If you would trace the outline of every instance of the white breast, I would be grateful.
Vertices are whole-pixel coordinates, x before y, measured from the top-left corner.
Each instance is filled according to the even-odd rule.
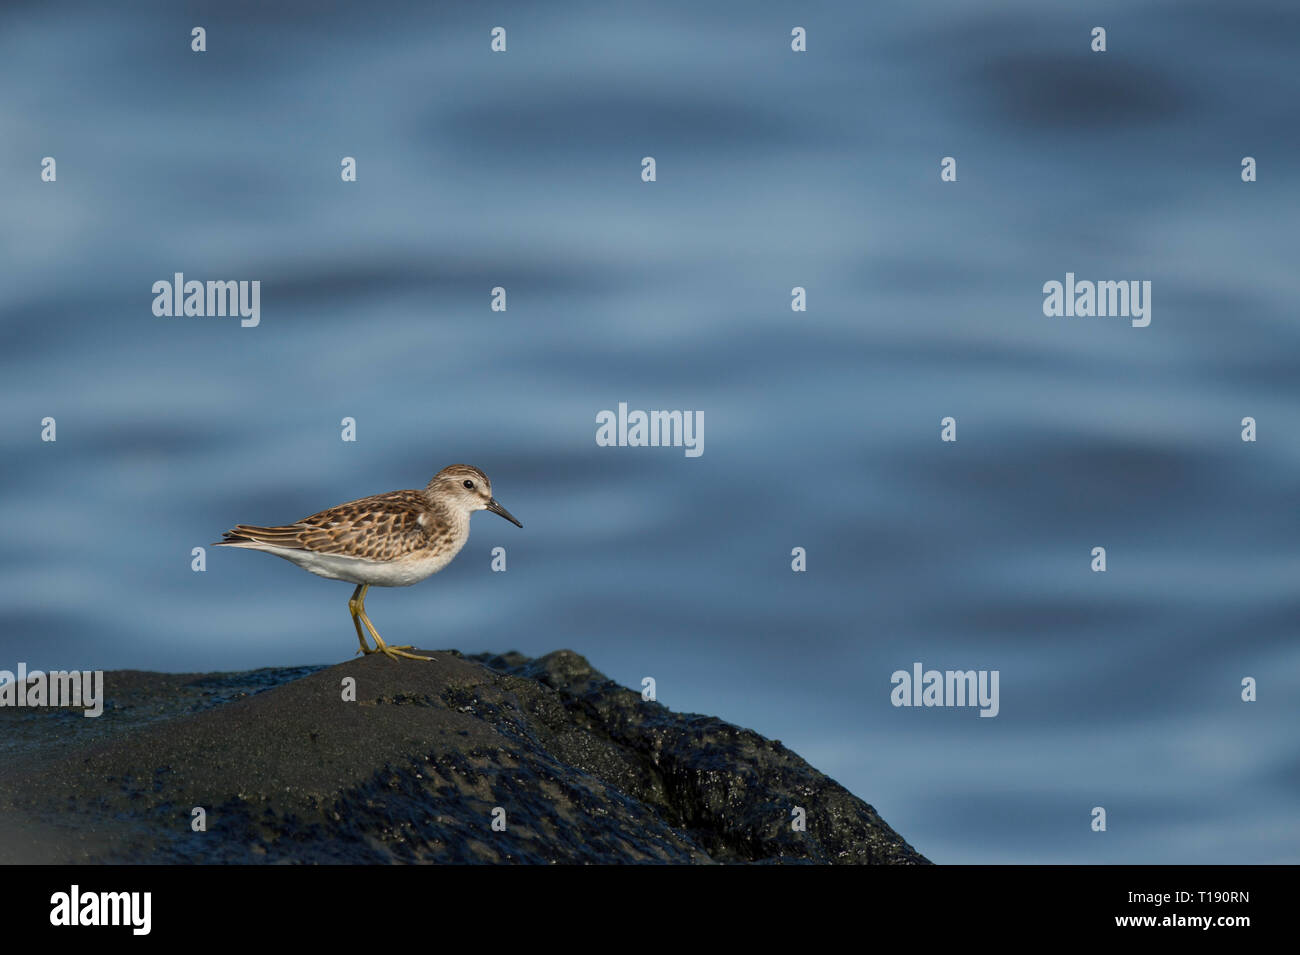
[[[435,555],[390,562],[375,561],[335,554],[321,553],[262,544],[256,548],[290,561],[310,572],[326,578],[385,587],[409,586],[438,572],[454,558],[459,548],[446,547]]]

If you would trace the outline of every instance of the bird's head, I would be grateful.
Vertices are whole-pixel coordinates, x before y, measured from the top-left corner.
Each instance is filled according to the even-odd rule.
[[[490,510],[519,527],[523,525],[494,499],[490,481],[484,472],[472,466],[461,464],[455,464],[444,468],[428,483],[427,492],[448,505],[468,513],[479,510]]]

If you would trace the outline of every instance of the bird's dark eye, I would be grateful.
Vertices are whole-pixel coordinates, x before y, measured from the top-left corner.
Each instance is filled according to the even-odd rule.
[[[474,489],[474,482],[471,480],[465,480],[462,485],[467,489]]]

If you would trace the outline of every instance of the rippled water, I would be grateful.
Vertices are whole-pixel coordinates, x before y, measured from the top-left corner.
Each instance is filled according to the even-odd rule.
[[[631,10],[592,5],[408,5],[228,4],[199,16],[167,6],[13,5],[0,12],[0,188],[3,510],[0,666],[229,670],[337,661],[355,650],[343,586],[260,554],[209,551],[206,573],[190,571],[190,552],[236,522],[279,523],[367,493],[421,485],[445,463],[482,466],[524,530],[482,513],[466,551],[441,575],[412,589],[372,591],[367,608],[388,639],[473,652],[573,648],[627,686],[653,675],[668,706],[716,714],[779,739],[867,800],[920,851],[939,862],[1300,862],[1298,513],[1300,357],[1295,251],[1299,9],[1292,4],[1105,3],[1078,15],[1028,3],[734,8],[663,2]],[[1001,715],[890,706],[890,673],[912,665],[1001,670]],[[1152,323],[1043,317],[1041,286],[1065,276],[1152,281]],[[153,316],[151,284],[180,270],[190,278],[261,280],[262,322]],[[618,405],[703,412],[706,452],[596,447],[595,414]],[[489,28],[508,27],[509,53],[488,52]],[[1088,32],[1106,25],[1110,52],[1089,53]],[[809,53],[789,52],[791,26],[808,28]],[[939,182],[940,157],[958,158],[958,183]],[[359,182],[339,182],[343,155],[358,157]],[[207,26],[209,52],[189,52],[193,25]],[[1095,545],[1108,548],[1108,573],[1088,572]],[[489,551],[508,547],[508,573],[490,572]],[[1258,158],[1259,182],[1240,182],[1243,155]],[[1239,701],[1242,677],[1259,680],[1259,702]],[[38,181],[45,155],[58,159],[58,183]],[[790,572],[793,546],[808,548],[808,573]],[[938,441],[945,415],[958,419],[958,442]],[[657,157],[658,182],[639,181],[644,155]],[[808,288],[808,312],[790,311],[793,286]],[[1239,440],[1245,415],[1258,419],[1258,443]],[[57,418],[57,443],[38,440],[43,417]],[[1106,834],[1088,830],[1096,805],[1110,814]],[[488,309],[496,285],[508,288],[508,312]],[[358,441],[339,440],[344,416],[357,419]]]

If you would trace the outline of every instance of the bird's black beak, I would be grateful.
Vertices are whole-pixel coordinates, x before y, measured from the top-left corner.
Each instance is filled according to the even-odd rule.
[[[495,513],[521,528],[523,525],[512,515],[493,497],[486,506],[486,509]]]

